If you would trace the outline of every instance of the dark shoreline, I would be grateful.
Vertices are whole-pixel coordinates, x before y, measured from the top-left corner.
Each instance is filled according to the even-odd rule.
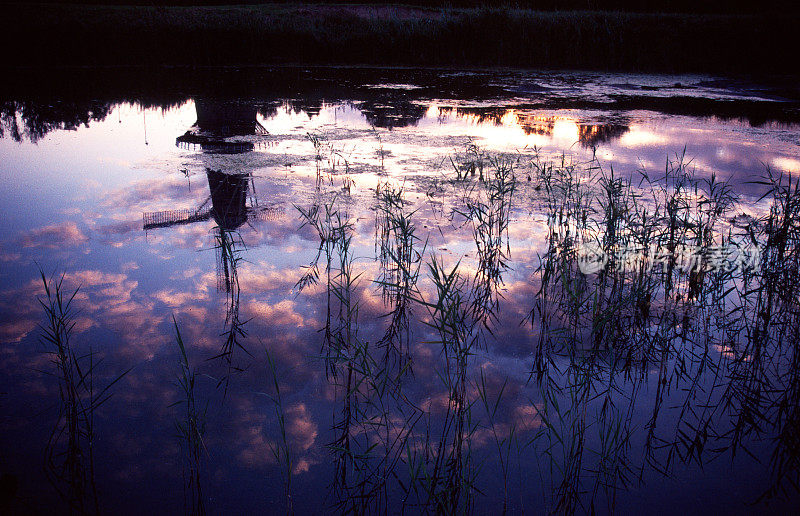
[[[675,73],[758,74],[798,75],[798,71],[787,67],[796,44],[794,32],[800,21],[797,14],[731,15],[703,15],[602,12],[543,12],[509,9],[424,9],[401,6],[282,5],[197,7],[118,7],[50,5],[9,5],[0,7],[8,26],[0,37],[7,51],[3,67],[69,65],[243,65],[305,63],[312,64],[501,67],[573,69]]]
[[[74,128],[104,119],[116,104],[128,103],[150,108],[168,109],[191,99],[201,98],[235,102],[250,101],[266,114],[287,103],[295,108],[313,112],[327,103],[353,102],[377,128],[414,122],[425,111],[424,106],[436,99],[451,98],[466,101],[464,106],[456,108],[484,119],[498,119],[509,109],[528,111],[570,109],[615,113],[642,110],[682,116],[706,117],[747,122],[751,127],[774,123],[797,127],[800,122],[800,93],[789,78],[772,84],[702,76],[663,76],[655,82],[615,86],[612,92],[591,98],[560,92],[558,87],[541,86],[556,76],[580,89],[593,77],[609,77],[607,73],[479,70],[416,68],[389,68],[345,66],[163,67],[61,67],[18,68],[0,84],[0,137],[37,140],[53,130]],[[413,84],[413,88],[375,88],[373,84]],[[511,89],[492,85],[497,81],[517,85]],[[495,100],[490,107],[481,105],[487,98]],[[709,98],[697,94],[708,87]],[[621,74],[613,80],[626,81],[626,74]],[[686,84],[678,86],[672,80],[686,80]]]

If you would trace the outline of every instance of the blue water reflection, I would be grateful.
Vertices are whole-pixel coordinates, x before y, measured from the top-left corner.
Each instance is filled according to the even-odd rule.
[[[739,512],[773,485],[774,428],[746,435],[739,450],[713,451],[728,443],[737,407],[710,409],[725,400],[717,385],[735,381],[697,372],[703,362],[688,361],[686,376],[664,376],[678,358],[659,363],[639,358],[623,367],[612,348],[584,349],[576,342],[573,357],[553,349],[548,382],[562,387],[557,396],[534,377],[541,335],[565,331],[529,317],[543,289],[539,268],[551,244],[543,190],[531,162],[594,163],[625,178],[660,177],[666,162],[684,154],[697,180],[728,180],[743,212],[757,217],[768,213],[763,185],[751,183],[769,168],[789,174],[800,172],[797,124],[671,114],[646,109],[538,108],[519,103],[526,89],[510,81],[511,100],[446,98],[366,104],[361,97],[307,105],[290,97],[265,109],[257,99],[194,98],[161,108],[116,102],[103,116],[70,130],[56,129],[32,138],[0,138],[0,202],[6,207],[0,237],[0,367],[3,371],[0,430],[7,451],[0,468],[19,480],[18,508],[36,510],[59,506],[59,498],[42,473],[41,456],[57,415],[58,384],[39,338],[44,293],[39,270],[62,277],[65,291],[76,291],[73,342],[103,358],[94,375],[98,386],[131,368],[96,414],[95,475],[103,507],[178,512],[184,507],[186,459],[174,427],[182,411],[173,316],[198,374],[195,396],[207,408],[200,479],[208,510],[239,512],[284,510],[287,474],[291,480],[291,502],[294,512],[355,509],[420,512],[448,507],[494,513],[503,502],[513,511],[640,510],[645,506],[684,510],[712,507]],[[385,339],[401,298],[386,294],[386,262],[402,257],[419,275],[417,286],[405,285],[422,302],[438,299],[429,262],[467,278],[483,277],[487,249],[494,245],[502,257],[490,282],[491,313],[461,336],[476,343],[461,366],[445,353],[430,305],[410,303],[397,336]],[[463,167],[476,152],[514,160],[515,187],[497,216],[506,221],[493,244],[477,239],[489,231],[467,215],[483,193],[478,179]],[[395,241],[397,220],[383,212],[381,192],[403,192],[391,211],[413,222],[414,241]],[[581,376],[567,366],[580,354],[593,355],[590,395],[579,398]],[[685,446],[683,422],[718,423],[695,448]],[[587,99],[624,87],[604,79],[584,84]],[[796,506],[798,493],[791,491],[761,509]],[[382,385],[366,372],[367,365],[396,375]],[[390,341],[402,351],[391,363],[382,361]],[[710,362],[724,363],[725,347],[710,348]],[[448,383],[453,367],[467,378],[460,387]],[[373,90],[414,91],[375,80]],[[437,486],[424,476],[435,472],[448,481]]]

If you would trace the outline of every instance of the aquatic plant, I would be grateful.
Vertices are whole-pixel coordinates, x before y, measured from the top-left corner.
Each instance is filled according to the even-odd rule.
[[[273,355],[267,350],[266,353],[268,368],[271,375],[274,391],[273,395],[266,394],[273,402],[275,406],[275,415],[278,422],[280,433],[280,440],[278,444],[274,445],[270,444],[271,450],[276,461],[281,467],[282,472],[284,479],[284,487],[286,502],[286,510],[287,514],[293,514],[292,491],[292,481],[294,465],[292,455],[289,448],[286,426],[286,419],[283,401],[281,394],[279,379]]]
[[[97,514],[101,511],[95,479],[94,453],[95,427],[95,413],[112,395],[111,389],[128,371],[124,372],[99,389],[95,384],[96,367],[101,363],[91,346],[85,354],[78,350],[72,339],[75,322],[75,308],[73,303],[80,288],[70,291],[65,290],[64,276],[49,279],[39,270],[46,298],[37,298],[44,312],[46,323],[40,325],[41,333],[40,342],[45,346],[45,352],[51,355],[54,371],[47,371],[57,380],[59,399],[59,413],[45,450],[45,470],[47,477],[72,512]]]
[[[177,342],[180,353],[180,372],[177,378],[182,397],[174,405],[183,405],[184,409],[182,418],[175,423],[183,454],[182,457],[185,464],[184,473],[184,505],[186,513],[192,515],[201,515],[206,514],[206,501],[203,494],[202,483],[204,459],[206,452],[204,437],[206,429],[206,417],[208,404],[201,405],[196,398],[195,393],[197,374],[196,370],[190,366],[186,348],[177,321],[173,315],[173,323]]]
[[[387,182],[378,184],[376,188],[377,205],[375,229],[376,233],[376,245],[381,267],[380,277],[375,280],[381,289],[383,299],[391,308],[389,324],[381,341],[387,348],[386,358],[387,364],[390,359],[399,360],[401,366],[411,366],[409,351],[410,321],[412,314],[411,298],[416,288],[423,256],[428,243],[423,243],[422,248],[418,250],[419,239],[416,226],[413,220],[415,211],[408,211],[405,207],[402,186],[397,187]]]

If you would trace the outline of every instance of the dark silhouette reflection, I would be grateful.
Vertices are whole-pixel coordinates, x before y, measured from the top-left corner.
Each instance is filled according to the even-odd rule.
[[[251,178],[250,174],[228,174],[218,171],[207,169],[208,182],[211,194],[212,210],[213,216],[220,229],[228,231],[236,230],[248,220],[247,196],[249,189]]]
[[[611,142],[618,139],[629,131],[628,125],[618,123],[604,123],[588,124],[584,123],[578,124],[578,141],[583,148],[591,148],[597,146],[598,144]],[[554,131],[557,119],[556,117],[539,117],[535,115],[524,115],[520,114],[519,119],[526,134],[536,134],[546,136],[552,136]]]
[[[187,146],[199,145],[203,151],[221,153],[240,153],[254,150],[254,143],[250,141],[228,141],[227,138],[260,134],[266,134],[266,129],[256,120],[257,108],[251,103],[243,103],[232,101],[225,101],[202,98],[195,98],[195,105],[197,116],[197,120],[193,127],[184,134],[176,139],[176,145],[181,146]]]
[[[294,98],[286,99],[285,101],[277,100],[272,109],[266,112],[262,112],[266,117],[267,113],[274,115],[277,111],[277,108],[283,105],[296,114],[305,113],[309,117],[317,116],[323,109],[325,102],[325,98],[316,98],[314,96],[298,99]]]
[[[316,115],[325,104],[348,103],[360,109],[374,126],[387,128],[414,125],[425,113],[424,104],[443,99],[484,102],[493,98],[499,108],[458,108],[462,113],[473,109],[487,118],[502,116],[503,109],[512,108],[518,111],[573,109],[608,111],[648,110],[671,114],[747,121],[754,127],[773,122],[795,124],[800,122],[796,86],[779,83],[753,90],[753,84],[731,81],[717,81],[712,84],[698,83],[696,87],[730,88],[734,96],[741,89],[779,98],[781,102],[758,101],[745,98],[720,100],[687,95],[633,95],[629,89],[600,98],[579,95],[567,96],[549,88],[531,86],[540,79],[534,73],[516,92],[513,86],[521,79],[519,73],[450,74],[421,70],[337,69],[298,69],[292,68],[224,70],[171,68],[149,73],[145,70],[120,68],[111,73],[104,70],[59,70],[61,80],[57,81],[40,70],[16,71],[14,80],[0,86],[0,136],[36,141],[51,131],[72,129],[105,119],[117,104],[128,103],[144,107],[168,109],[193,98],[207,107],[208,119],[198,114],[198,130],[209,120],[214,125],[214,113],[226,112],[224,123],[232,133],[249,134],[252,107],[242,104],[237,109],[231,104],[237,99],[249,99],[266,118],[275,113],[276,108],[289,104],[293,110]],[[185,144],[213,144],[214,137],[202,131],[190,131],[184,136]],[[590,78],[571,78],[571,87],[593,86]],[[241,108],[240,116],[232,114]],[[654,89],[641,87],[641,92]],[[501,87],[506,80],[510,87]]]
[[[143,214],[143,227],[144,231],[213,220],[216,224],[213,230],[216,259],[216,288],[227,295],[227,308],[225,326],[222,335],[225,339],[219,354],[214,358],[221,358],[228,364],[228,372],[218,381],[227,388],[231,371],[241,369],[233,363],[233,354],[238,348],[250,355],[242,344],[247,335],[245,327],[247,322],[239,318],[240,290],[238,267],[241,260],[241,250],[246,246],[238,230],[244,225],[256,221],[272,220],[281,215],[280,209],[273,205],[261,205],[255,193],[251,172],[231,173],[206,167],[205,173],[208,183],[209,195],[198,208],[173,210]],[[205,154],[242,154],[252,151],[255,146],[253,141],[230,140],[237,137],[256,137],[266,132],[256,119],[257,110],[254,104],[223,100],[196,99],[197,121],[190,130],[176,139],[176,145],[198,145]]]
[[[246,223],[258,220],[271,220],[281,215],[280,209],[273,205],[261,205],[252,191],[252,173],[238,174],[229,174],[222,171],[208,168],[206,172],[210,193],[206,200],[196,209],[182,209],[143,213],[143,227],[144,231],[212,220],[217,224],[216,229],[220,232],[234,232]]]
[[[26,100],[18,101],[11,100],[0,103],[0,137],[8,136],[18,142],[26,139],[35,143],[52,131],[57,130],[74,130],[82,126],[86,127],[92,122],[104,120],[114,107],[114,103],[103,101],[91,100],[74,102],[57,100],[43,102]]]
[[[525,119],[522,126],[525,134],[529,135],[533,134],[547,136],[552,135],[555,125],[555,120],[551,118],[549,119],[534,121]]]
[[[370,100],[358,101],[340,92],[322,92],[333,96],[326,98],[315,98],[312,91],[310,98],[277,100],[259,106],[259,112],[266,118],[276,115],[281,107],[285,108],[296,114],[305,113],[309,118],[319,115],[326,104],[345,103],[350,104],[361,112],[372,126],[386,129],[414,126],[424,117],[427,109],[424,104],[416,103],[412,99],[386,94],[369,93]]]
[[[260,206],[255,195],[251,195],[252,178],[250,173],[242,174],[228,174],[218,170],[207,169],[206,173],[210,192],[209,196],[201,206],[193,210],[185,209],[151,213],[144,213],[144,231],[206,221],[212,219],[216,224],[213,231],[214,235],[216,258],[216,286],[218,291],[226,293],[228,302],[224,332],[225,340],[218,358],[224,358],[231,369],[234,350],[240,348],[246,352],[241,340],[246,338],[245,321],[240,321],[239,314],[240,286],[238,272],[241,249],[245,247],[244,241],[238,231],[241,226],[256,220],[272,220],[281,215],[281,211],[274,206]],[[227,384],[229,374],[219,381]],[[252,199],[248,206],[248,198]]]
[[[369,123],[375,127],[390,129],[411,126],[415,126],[423,117],[427,110],[425,104],[414,103],[406,99],[382,99],[375,101],[369,101],[358,104],[359,109],[366,118]]]
[[[447,115],[454,115],[460,118],[471,118],[477,123],[491,123],[498,126],[503,125],[505,118],[512,113],[526,135],[533,134],[552,137],[558,118],[550,115],[539,115],[535,112],[518,112],[512,109],[494,107],[490,108],[481,107],[479,108],[439,108],[440,116]],[[600,122],[591,124],[587,123],[578,123],[578,142],[585,148],[591,148],[603,143],[611,142],[619,138],[629,131],[629,127],[625,123],[615,122]]]
[[[498,107],[466,107],[454,108],[444,107],[438,109],[440,116],[451,115],[462,118],[467,117],[473,118],[478,123],[491,123],[495,125],[502,125],[502,118],[510,111],[506,108]]]
[[[684,159],[669,163],[664,176],[637,184],[594,163],[576,165],[544,161],[530,155],[497,156],[470,145],[421,202],[392,178],[376,187],[372,215],[350,193],[350,178],[317,160],[316,191],[298,207],[309,239],[295,241],[314,257],[295,286],[319,285],[304,292],[271,285],[254,296],[289,298],[305,316],[302,327],[267,314],[247,327],[239,315],[239,270],[246,225],[281,213],[256,199],[252,172],[233,173],[204,165],[209,196],[197,207],[143,215],[145,231],[199,223],[213,231],[219,289],[228,301],[220,359],[228,368],[220,384],[242,363],[231,358],[255,325],[271,342],[278,361],[290,362],[292,376],[280,379],[271,365],[280,431],[277,439],[253,420],[266,419],[259,409],[245,409],[212,421],[223,437],[209,441],[222,452],[210,454],[223,480],[241,453],[230,426],[240,425],[270,444],[285,473],[287,505],[356,513],[416,512],[456,513],[501,511],[522,512],[522,504],[555,513],[613,512],[626,491],[690,468],[736,459],[738,470],[768,464],[762,500],[797,499],[800,465],[798,402],[800,398],[800,195],[797,183],[770,176],[763,216],[741,216],[729,184],[694,178]],[[276,99],[247,105],[211,96],[197,101],[198,121],[181,144],[199,144],[199,163],[218,153],[247,153],[258,140],[257,112],[265,113]],[[733,270],[711,267],[711,259],[721,247],[757,245],[763,258],[758,266]],[[625,124],[577,125],[581,144],[592,146],[625,133]],[[319,462],[294,470],[288,442],[304,425],[312,436],[305,450]],[[625,248],[650,253],[651,244],[668,255],[656,268],[647,268],[642,257],[623,262],[615,253]],[[307,425],[285,418],[279,392],[286,384],[286,404],[301,402],[310,406]],[[442,111],[502,124],[508,109]],[[618,258],[586,273],[585,243]],[[443,191],[450,207],[436,233],[429,206]],[[697,249],[700,266],[689,271],[673,257],[685,244]],[[375,220],[375,266],[364,251],[364,221]],[[529,131],[552,134],[556,120],[525,118]],[[290,104],[312,114],[317,99]],[[263,393],[262,377],[241,391]],[[199,440],[189,463],[198,471]],[[439,252],[442,242],[458,250],[453,255]],[[285,349],[313,358],[301,363]],[[327,484],[332,494],[323,500],[317,493]],[[293,474],[306,476],[291,491]],[[319,336],[305,326],[318,320]],[[194,377],[184,354],[186,378]],[[330,422],[317,440],[317,426]]]
[[[625,125],[608,123],[610,124],[581,124],[578,126],[579,132],[579,141],[583,147],[590,148],[597,146],[598,144],[605,143],[618,139],[629,131],[629,127]]]
[[[252,172],[230,173],[206,167],[206,172],[209,188],[209,197],[196,209],[174,210],[144,214],[144,230],[203,221],[214,218],[220,236],[227,232],[234,232],[248,221],[269,219],[277,213],[275,206],[260,206],[252,186]],[[257,108],[251,103],[217,99],[195,99],[197,120],[191,129],[176,139],[176,145],[198,145],[205,153],[241,154],[254,150],[253,141],[230,140],[230,138],[262,135],[267,133],[257,119]],[[230,281],[226,280],[226,291],[230,291]],[[249,206],[248,198],[252,199]]]

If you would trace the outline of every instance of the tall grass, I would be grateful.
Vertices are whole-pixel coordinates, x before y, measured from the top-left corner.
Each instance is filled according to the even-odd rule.
[[[508,230],[512,208],[512,201],[516,187],[516,177],[514,173],[515,159],[504,156],[485,156],[474,144],[469,146],[467,153],[472,157],[467,163],[465,172],[473,176],[477,168],[479,175],[478,187],[469,188],[464,200],[466,210],[457,212],[471,223],[474,243],[478,259],[477,270],[472,286],[471,317],[475,320],[480,321],[487,330],[497,317],[503,282],[502,278],[507,269],[510,258],[510,249]]]
[[[459,196],[448,218],[472,247],[470,264],[431,251],[404,187],[387,180],[375,190],[375,258],[379,268],[373,283],[387,307],[382,326],[365,338],[361,302],[368,293],[356,253],[357,219],[353,217],[347,158],[320,137],[309,135],[317,156],[315,194],[308,205],[297,205],[301,227],[319,242],[295,287],[324,307],[320,353],[333,394],[330,438],[325,447],[331,465],[330,510],[355,513],[400,511],[448,513],[472,513],[486,496],[503,501],[503,511],[515,510],[514,500],[530,487],[511,478],[515,466],[533,474],[536,463],[546,492],[542,502],[548,513],[614,512],[620,494],[642,483],[653,471],[667,476],[684,466],[702,466],[711,460],[754,453],[749,447],[767,435],[771,440],[769,485],[761,499],[795,495],[800,481],[799,411],[800,389],[800,179],[769,171],[753,185],[764,190],[753,217],[741,214],[744,203],[726,181],[698,176],[685,152],[668,159],[663,172],[623,175],[593,158],[585,162],[528,155],[494,155],[472,145],[452,160],[452,174],[444,179]],[[51,441],[66,450],[58,478],[76,509],[91,510],[91,458],[85,451],[93,436],[92,410],[107,398],[107,388],[94,395],[91,352],[86,367],[71,345],[74,294],[66,296],[61,283],[43,278],[47,295],[45,337],[57,364],[64,415]],[[495,358],[506,351],[496,335],[505,316],[504,284],[513,267],[510,228],[523,201],[536,207],[533,216],[545,225],[544,246],[527,281],[526,319],[531,355],[522,359],[531,372],[527,383],[493,375],[475,356]],[[179,378],[185,412],[178,426],[186,462],[187,512],[202,513],[207,509],[201,487],[206,409],[195,399],[196,376],[176,322],[174,326],[182,363]],[[280,469],[288,513],[297,505],[296,454],[291,446],[285,394],[273,353],[266,357],[278,436],[271,450]],[[228,325],[239,337],[237,253],[232,241],[218,242],[228,268]],[[418,378],[412,360],[422,347],[438,357],[424,364],[432,377]],[[719,259],[728,250],[757,253],[735,264]],[[516,179],[524,172],[531,180],[527,186]],[[523,403],[525,418],[511,413]],[[432,407],[436,394],[442,394],[441,406]]]
[[[304,224],[314,228],[320,240],[319,253],[299,285],[325,277],[329,321],[324,342],[338,352],[332,358],[335,382],[342,388],[334,442],[328,446],[338,465],[333,487],[339,509],[357,512],[385,507],[394,483],[405,507],[440,512],[470,512],[481,493],[479,459],[472,442],[479,431],[487,430],[494,446],[506,507],[513,496],[508,472],[531,450],[542,461],[551,489],[545,505],[550,512],[614,511],[619,493],[642,481],[646,467],[669,476],[677,464],[700,463],[727,452],[735,454],[755,433],[769,431],[779,436],[773,457],[774,487],[764,496],[776,496],[797,479],[793,400],[795,395],[794,350],[782,342],[794,337],[794,285],[797,182],[769,175],[760,185],[768,190],[769,214],[759,221],[736,214],[741,203],[728,183],[697,176],[684,152],[667,161],[663,174],[644,171],[638,176],[623,176],[594,159],[584,163],[528,157],[491,155],[471,144],[464,154],[454,157],[451,185],[463,194],[451,217],[462,220],[473,236],[476,265],[474,275],[458,261],[450,264],[420,246],[414,211],[407,210],[403,188],[382,182],[376,191],[375,250],[381,268],[376,282],[388,307],[384,345],[395,339],[410,351],[417,342],[441,350],[437,378],[448,399],[444,414],[435,418],[406,399],[403,376],[358,335],[358,310],[353,308],[354,277],[350,216],[336,194],[323,204],[299,209]],[[531,280],[536,287],[527,320],[535,334],[530,378],[538,398],[531,403],[540,427],[532,436],[520,437],[515,420],[499,423],[505,383],[493,399],[483,370],[475,377],[472,357],[491,340],[503,303],[502,288],[511,252],[508,230],[519,189],[515,176],[522,169],[529,173],[532,198],[547,226],[546,247]],[[743,251],[755,245],[766,261],[737,264],[715,261],[725,249]],[[652,381],[656,387],[649,419],[640,431],[634,422],[637,400]],[[642,459],[634,455],[637,432],[643,432]],[[404,414],[400,429],[392,414]],[[418,337],[409,328],[422,324]]]
[[[679,467],[746,452],[759,435],[772,435],[771,478],[763,499],[794,494],[800,481],[797,402],[800,396],[797,286],[800,272],[800,181],[770,172],[756,184],[766,192],[757,203],[765,209],[761,218],[741,215],[742,202],[727,182],[698,176],[684,152],[667,160],[663,173],[624,175],[594,159],[584,162],[519,155],[492,155],[472,145],[453,159],[453,176],[445,179],[460,196],[449,216],[457,232],[463,228],[474,244],[474,269],[430,251],[402,186],[386,180],[375,189],[375,256],[380,271],[374,280],[387,309],[377,341],[362,337],[361,304],[365,291],[353,241],[357,228],[347,184],[348,161],[320,136],[309,135],[317,156],[316,194],[309,205],[296,205],[302,226],[319,240],[315,254],[296,285],[298,293],[310,292],[326,308],[320,344],[327,377],[335,392],[330,441],[325,445],[332,464],[331,508],[339,512],[388,512],[397,502],[403,511],[450,513],[472,512],[484,495],[503,500],[505,512],[526,486],[512,482],[511,471],[539,465],[542,483],[549,488],[542,503],[549,513],[614,512],[620,493],[639,485],[651,471],[670,476]],[[498,350],[494,335],[504,308],[504,279],[512,269],[509,231],[523,191],[546,228],[544,249],[529,280],[533,287],[526,323],[531,332],[529,421],[509,415],[509,378],[496,386],[475,355]],[[288,512],[295,508],[294,455],[289,444],[284,399],[273,356],[268,353],[279,438],[271,450],[281,469]],[[446,397],[441,414],[421,405],[410,394],[409,383],[420,380]],[[438,354],[432,379],[414,378],[414,350],[424,345]],[[717,260],[725,250],[754,250],[762,258],[735,264]],[[482,482],[494,474],[502,492],[486,492]],[[528,187],[516,182],[523,171],[531,178]]]
[[[217,290],[226,293],[227,306],[224,327],[221,335],[224,339],[220,352],[210,359],[222,359],[227,367],[227,371],[219,378],[218,385],[224,385],[226,394],[233,373],[242,369],[235,361],[235,352],[239,350],[245,353],[249,358],[254,357],[243,344],[248,335],[246,327],[248,320],[241,320],[239,311],[241,290],[239,280],[238,272],[241,261],[241,248],[245,246],[239,232],[217,227],[214,232],[217,266]]]
[[[184,476],[184,505],[186,513],[190,515],[206,515],[206,500],[203,494],[202,482],[205,452],[204,436],[206,429],[207,404],[203,405],[196,398],[195,392],[197,373],[195,369],[190,366],[187,351],[176,320],[173,315],[173,321],[177,343],[180,351],[180,373],[177,378],[182,397],[175,405],[183,405],[184,410],[182,419],[178,420],[175,424],[183,453],[183,459],[185,463]]]
[[[273,402],[275,406],[275,416],[278,422],[280,434],[280,441],[274,445],[270,445],[273,455],[276,461],[281,467],[284,480],[284,487],[286,502],[286,510],[287,514],[293,514],[292,487],[292,482],[294,465],[292,455],[289,448],[287,432],[286,418],[277,370],[275,362],[274,356],[266,351],[268,368],[272,379],[272,384],[274,391],[274,395],[267,395]]]
[[[91,347],[84,353],[80,352],[72,339],[76,315],[74,301],[79,290],[65,291],[64,276],[49,279],[40,271],[45,297],[38,299],[47,321],[40,326],[42,333],[40,341],[51,356],[54,370],[47,372],[57,378],[59,397],[59,413],[46,447],[45,460],[45,470],[48,479],[58,491],[71,512],[91,514],[99,514],[100,508],[94,468],[95,412],[111,397],[111,387],[125,375],[127,371],[100,388],[95,385],[95,369],[100,363]]]
[[[770,207],[762,220],[736,214],[740,203],[729,185],[714,178],[697,179],[685,154],[668,161],[664,175],[643,174],[640,183],[605,170],[595,161],[579,165],[533,162],[534,178],[547,206],[548,248],[535,275],[539,288],[529,319],[538,335],[532,374],[545,400],[538,412],[544,424],[535,439],[544,449],[556,474],[551,508],[558,512],[597,510],[596,502],[604,499],[612,510],[617,490],[627,488],[635,478],[630,453],[634,402],[650,367],[658,368],[655,401],[646,430],[644,463],[668,475],[675,463],[704,462],[721,453],[741,451],[749,438],[767,431],[791,440],[794,418],[789,399],[793,399],[796,299],[794,240],[797,226],[797,181],[771,173],[756,183],[767,191],[762,199]],[[764,496],[775,496],[797,480],[796,449],[780,438],[773,457],[774,485]],[[587,245],[610,260],[599,263],[594,274],[580,272],[580,251]],[[746,259],[736,265],[716,261],[726,250],[749,251],[761,256],[760,264]],[[586,431],[598,427],[600,448],[590,455],[598,458],[587,464]],[[666,422],[659,414],[669,396],[677,412],[673,422]],[[619,252],[623,249],[638,251],[630,257]],[[607,493],[598,499],[598,487]]]
[[[414,219],[415,211],[409,211],[405,205],[403,188],[394,186],[389,182],[379,183],[376,189],[377,204],[375,228],[376,234],[376,248],[381,266],[380,277],[375,281],[381,287],[382,297],[392,310],[388,315],[390,321],[381,342],[387,348],[386,357],[387,367],[390,360],[394,360],[403,368],[410,368],[411,364],[409,348],[410,344],[410,321],[413,314],[410,299],[416,288],[423,256],[428,242],[423,243],[421,248]]]

